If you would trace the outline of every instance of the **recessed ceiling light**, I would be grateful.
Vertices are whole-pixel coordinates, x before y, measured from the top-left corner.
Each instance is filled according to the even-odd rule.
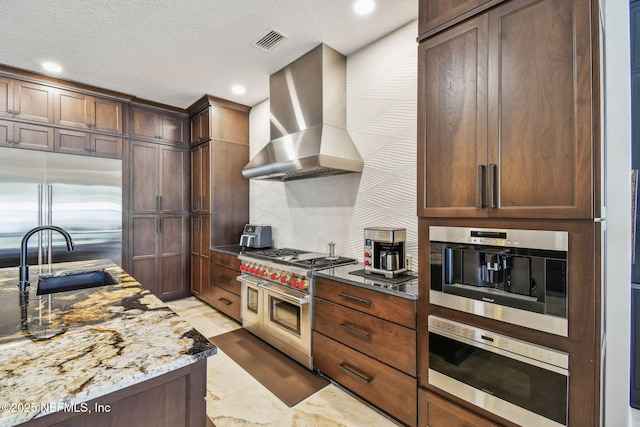
[[[49,72],[56,73],[61,73],[62,71],[62,67],[58,64],[51,62],[43,62],[42,65],[43,69]]]
[[[370,13],[374,10],[375,6],[375,4],[373,0],[357,0],[354,4],[353,8],[356,13],[360,15],[366,15]]]
[[[246,93],[246,89],[244,86],[240,85],[235,85],[231,87],[232,92],[235,94],[241,95]]]

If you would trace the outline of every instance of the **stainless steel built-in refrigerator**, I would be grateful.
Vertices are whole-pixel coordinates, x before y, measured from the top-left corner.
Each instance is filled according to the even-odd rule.
[[[0,267],[18,266],[22,238],[26,231],[39,225],[57,225],[68,231],[73,239],[75,250],[68,252],[64,240],[58,233],[40,232],[29,240],[29,264],[47,263],[49,253],[53,262],[58,262],[108,258],[120,265],[122,248],[122,160],[62,154],[11,148],[0,148]],[[51,235],[51,246],[47,243]]]

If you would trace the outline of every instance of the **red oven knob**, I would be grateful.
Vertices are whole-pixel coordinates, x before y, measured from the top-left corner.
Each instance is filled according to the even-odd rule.
[[[273,280],[275,280],[278,276],[278,274],[277,273],[273,273],[270,275],[270,279]]]
[[[365,260],[364,263],[364,265],[368,266],[372,265],[371,264],[370,260]]]
[[[364,251],[364,256],[367,257],[371,257],[371,253],[367,251],[365,253]]]
[[[291,287],[297,287],[297,285],[298,281],[295,279],[291,279],[289,283]]]
[[[259,275],[261,276],[265,276],[266,272],[265,270],[260,270]]]
[[[286,284],[288,279],[286,276],[282,276],[280,279],[280,281],[282,284]]]

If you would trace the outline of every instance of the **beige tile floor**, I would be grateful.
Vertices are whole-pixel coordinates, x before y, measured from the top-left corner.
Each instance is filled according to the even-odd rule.
[[[295,427],[317,426],[372,427],[396,427],[398,424],[333,384],[330,384],[293,407],[288,407],[219,349],[218,353],[208,359],[207,378],[207,414],[216,427],[257,426]],[[204,303],[193,297],[168,302],[168,306],[207,337],[218,335],[241,327],[238,323]]]

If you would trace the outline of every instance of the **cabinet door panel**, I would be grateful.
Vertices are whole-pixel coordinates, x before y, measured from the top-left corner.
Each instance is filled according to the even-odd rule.
[[[61,129],[55,129],[55,150],[62,153],[85,155],[89,155],[90,145],[90,136],[88,133]]]
[[[14,128],[14,137],[15,147],[20,148],[48,151],[53,151],[54,147],[54,129],[50,127],[21,123],[15,123]]]
[[[419,2],[419,33],[421,34],[447,22],[464,13],[470,11],[490,0],[423,0]]]
[[[0,77],[0,116],[12,116],[13,103],[14,89],[14,80],[8,78]]]
[[[96,130],[106,132],[110,132],[122,134],[123,128],[122,122],[123,112],[123,104],[119,102],[98,98],[94,98],[93,111],[94,109],[92,126]]]
[[[95,155],[103,157],[118,158],[122,158],[122,138],[120,137],[96,134],[91,135],[92,140],[91,144],[93,148]]]
[[[159,118],[160,122],[161,138],[165,140],[176,142],[184,142],[184,131],[185,121],[180,118],[168,116],[162,116]]]
[[[161,210],[164,212],[180,212],[187,211],[187,186],[185,180],[187,154],[184,150],[167,147],[160,147],[161,164],[160,168],[161,174]]]
[[[131,129],[132,135],[149,138],[157,139],[159,136],[156,119],[156,115],[154,112],[142,109],[132,108],[132,125]]]
[[[69,91],[59,90],[56,94],[56,104],[55,111],[56,117],[55,122],[60,125],[87,129],[91,127],[91,105],[92,97],[78,93]]]
[[[162,235],[162,255],[183,255],[186,250],[186,239],[187,235],[186,220],[183,216],[171,217],[164,216],[166,217],[161,218],[160,230]]]
[[[418,426],[423,427],[498,427],[498,425],[441,398],[420,388],[418,392],[419,406]]]
[[[487,23],[486,16],[481,16],[427,41],[420,50],[420,95],[424,102],[419,117],[423,139],[419,144],[419,158],[424,159],[422,179],[419,183],[419,212],[425,216],[486,216],[486,210],[482,206],[485,202],[483,185],[485,176],[479,175],[479,166],[486,163],[487,149],[486,120],[486,43]]]
[[[0,145],[7,146],[12,146],[14,145],[10,142],[13,141],[14,122],[9,121],[5,120],[0,120]]]
[[[589,12],[575,2],[556,0],[533,1],[520,0],[508,3],[489,12],[489,139],[489,163],[498,164],[495,177],[497,194],[496,207],[489,215],[505,217],[531,217],[588,218],[593,216],[592,124],[590,38]]]
[[[131,199],[130,204],[132,213],[155,213],[157,210],[157,196],[159,196],[157,187],[158,167],[158,148],[151,144],[135,142],[131,144],[131,180],[130,189]]]
[[[53,110],[54,112],[53,88],[47,86],[19,81],[15,81],[15,88],[14,108],[16,112],[15,117],[25,120],[50,123],[53,123],[54,117]]]

